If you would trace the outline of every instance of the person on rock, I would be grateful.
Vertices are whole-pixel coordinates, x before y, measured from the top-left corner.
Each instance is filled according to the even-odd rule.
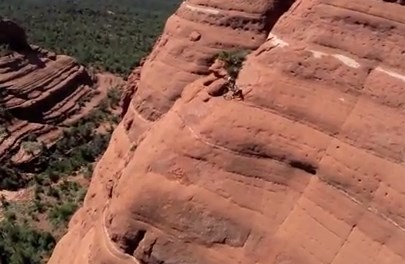
[[[225,87],[221,85],[215,88],[215,91],[211,92],[211,94],[218,94],[220,93],[216,90],[222,90],[221,94],[223,95],[225,99],[233,99],[238,98],[242,100],[244,100],[243,91],[236,86],[236,80],[230,75],[226,69],[226,64],[223,60],[217,59],[215,61],[209,69],[212,74],[218,79],[223,79],[227,80],[224,83]]]
[[[231,99],[239,98],[239,99],[243,101],[244,99],[243,91],[236,85],[236,80],[230,76],[229,75],[227,79],[228,83],[228,88],[231,93]]]

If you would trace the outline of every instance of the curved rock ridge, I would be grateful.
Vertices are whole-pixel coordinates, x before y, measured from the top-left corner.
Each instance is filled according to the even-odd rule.
[[[97,166],[84,205],[71,221],[69,231],[57,246],[49,263],[128,263],[155,264],[159,263],[328,264],[405,264],[405,187],[402,183],[405,172],[405,140],[402,134],[405,128],[405,67],[403,63],[405,56],[405,7],[392,2],[357,0],[302,0],[295,2],[277,22],[264,41],[248,57],[235,84],[245,93],[244,100],[228,100],[208,95],[212,77],[190,76],[190,71],[178,70],[164,77],[171,67],[163,64],[164,58],[170,58],[172,67],[187,66],[187,49],[197,53],[212,47],[210,42],[177,43],[181,53],[170,53],[164,43],[176,43],[180,29],[192,20],[173,25],[189,12],[204,26],[220,23],[210,17],[222,12],[244,13],[242,1],[190,1],[183,3],[178,12],[169,20],[164,35],[142,69],[137,92],[123,120],[114,132],[109,148]],[[249,18],[261,14],[272,15],[262,6],[273,7],[273,1],[244,1]],[[224,43],[230,40],[223,30],[232,30],[226,27],[217,31]],[[236,34],[246,41],[237,47],[246,47],[248,30]],[[211,34],[200,34],[201,40]],[[199,61],[191,55],[190,62]]]
[[[2,124],[0,143],[0,160],[10,160],[17,165],[29,161],[32,156],[23,154],[21,143],[28,137],[34,135],[47,145],[53,144],[61,135],[63,129],[84,116],[106,96],[109,83],[116,82],[112,76],[93,76],[72,58],[64,55],[57,55],[34,46],[31,51],[13,52],[0,58],[0,86],[1,92],[0,105],[2,112],[11,118],[7,124]]]

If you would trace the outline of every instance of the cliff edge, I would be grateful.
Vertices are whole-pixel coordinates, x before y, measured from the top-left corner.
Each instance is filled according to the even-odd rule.
[[[405,128],[405,7],[392,1],[341,0],[251,1],[190,0],[184,2],[167,23],[164,33],[143,65],[131,77],[131,89],[135,94],[125,111],[124,119],[116,129],[106,152],[96,167],[84,204],[71,221],[69,231],[58,244],[49,263],[168,264],[190,263],[337,264],[373,263],[378,264],[405,264],[405,187],[402,182],[405,174],[405,140],[402,134]],[[244,100],[212,96],[211,89],[221,81],[212,71],[212,64],[220,51],[235,49],[252,50],[244,63],[235,84],[242,92]]]

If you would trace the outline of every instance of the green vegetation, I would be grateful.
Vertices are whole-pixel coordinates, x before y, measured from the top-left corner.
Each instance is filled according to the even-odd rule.
[[[104,151],[108,144],[110,137],[110,133],[105,133],[107,134],[97,132],[97,127],[103,122],[110,122],[115,119],[115,116],[101,110],[94,110],[89,116],[85,118],[68,130],[65,130],[62,138],[54,147],[43,152],[40,158],[40,164],[46,164],[46,168],[43,173],[39,174],[35,179],[37,183],[44,184],[50,184],[50,182],[57,182],[62,176],[70,175],[84,166],[95,161]]]
[[[92,65],[97,69],[110,71],[115,73],[126,74],[138,63],[141,58],[148,54],[153,44],[161,32],[165,21],[181,1],[177,0],[54,0],[1,0],[0,5],[0,16],[11,18],[26,29],[30,42],[58,53],[70,55],[79,59],[81,63]]]
[[[27,263],[32,264],[39,264],[44,262],[46,256],[42,253],[51,251],[56,243],[54,238],[51,233],[37,230],[26,224],[16,223],[14,214],[8,214],[6,218],[0,221],[0,263],[17,264],[23,264]]]
[[[236,50],[232,51],[224,51],[220,52],[217,56],[217,58],[225,62],[226,66],[225,66],[228,73],[233,79],[236,79],[241,69],[246,57],[249,53],[249,51],[245,50]]]
[[[26,152],[30,154],[34,154],[42,151],[44,147],[42,143],[35,140],[36,141],[26,141],[22,142],[22,146],[25,151]]]
[[[9,162],[5,162],[7,163],[1,165],[0,168],[0,189],[13,190],[17,190],[17,189],[27,185],[28,182],[26,178],[21,175],[19,171],[15,168],[13,168]]]
[[[107,93],[107,97],[108,103],[112,108],[116,108],[119,104],[121,99],[121,94],[122,88],[118,87],[113,87],[109,89]]]
[[[34,186],[34,199],[31,201],[9,203],[4,198],[0,199],[4,212],[5,219],[0,221],[0,263],[13,263],[17,264],[30,263],[45,263],[54,247],[56,242],[63,234],[72,215],[80,205],[83,199],[86,191],[85,187],[74,181],[64,179],[61,183],[49,186],[42,186],[38,184]],[[40,222],[49,224],[47,230],[35,226]]]
[[[46,209],[48,218],[54,227],[54,228],[58,228],[61,226],[66,226],[71,217],[78,207],[78,206],[84,198],[85,192],[85,188],[76,182],[64,180],[59,184],[54,187],[50,186],[47,190],[47,196],[43,199],[45,200],[44,205]],[[53,207],[48,205],[53,204]],[[40,195],[39,200],[42,198]]]

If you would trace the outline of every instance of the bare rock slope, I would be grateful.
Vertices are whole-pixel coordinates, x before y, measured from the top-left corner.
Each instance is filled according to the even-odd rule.
[[[373,263],[378,264],[405,264],[405,140],[402,133],[405,129],[405,7],[394,2],[357,0],[299,0],[291,5],[280,5],[281,1],[218,1],[189,0],[169,19],[164,33],[136,79],[136,93],[129,106],[124,119],[115,131],[108,150],[98,164],[84,204],[70,223],[70,230],[56,247],[50,263],[92,263],[119,264],[123,263],[172,264],[186,263],[341,264]],[[254,50],[247,58],[236,84],[245,92],[245,101],[226,100],[222,97],[209,97],[207,89],[216,80],[206,76],[213,56],[219,50],[234,47],[250,48]]]

